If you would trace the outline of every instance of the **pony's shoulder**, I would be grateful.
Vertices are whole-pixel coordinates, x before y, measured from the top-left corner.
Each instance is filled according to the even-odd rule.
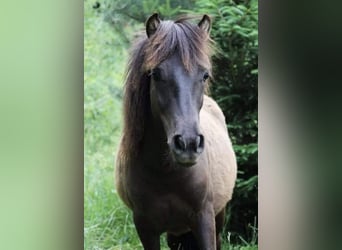
[[[225,124],[225,117],[221,109],[215,101],[210,97],[206,95],[204,95],[204,100],[202,109],[206,112],[212,115],[218,119],[223,123]]]

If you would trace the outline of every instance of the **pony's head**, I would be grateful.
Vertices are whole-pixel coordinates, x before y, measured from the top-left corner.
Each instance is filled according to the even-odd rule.
[[[147,41],[144,47],[144,58],[143,69],[149,77],[149,94],[152,116],[161,122],[173,160],[183,166],[190,166],[195,164],[199,156],[203,151],[205,146],[205,139],[200,130],[199,121],[199,115],[203,102],[203,98],[210,72],[211,67],[209,54],[210,50],[209,42],[210,18],[205,14],[198,24],[192,24],[185,19],[180,19],[176,21],[160,21],[158,14],[154,14],[147,20],[146,25]]]

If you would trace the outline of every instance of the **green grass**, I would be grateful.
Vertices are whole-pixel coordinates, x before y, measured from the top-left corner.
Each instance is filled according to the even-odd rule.
[[[90,250],[111,249],[119,250],[142,249],[132,221],[132,214],[124,205],[119,198],[114,187],[114,181],[113,174],[115,157],[122,126],[122,95],[123,75],[127,58],[127,45],[103,19],[103,15],[92,9],[91,2],[84,2],[85,9],[84,32],[84,138],[84,243],[84,249]],[[255,244],[248,243],[238,246],[231,246],[226,239],[222,249],[233,250],[245,250],[258,249]],[[164,237],[162,243],[162,249],[167,249]],[[122,27],[130,32],[132,32],[132,27]]]

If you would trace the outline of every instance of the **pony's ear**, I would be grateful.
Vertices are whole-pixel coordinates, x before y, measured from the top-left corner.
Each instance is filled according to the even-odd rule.
[[[211,28],[211,20],[209,16],[205,14],[201,20],[198,24],[199,28],[200,28],[206,32],[209,33]]]
[[[151,16],[150,16],[146,22],[146,32],[148,37],[152,36],[156,31],[161,21],[160,21],[158,13],[155,13]]]

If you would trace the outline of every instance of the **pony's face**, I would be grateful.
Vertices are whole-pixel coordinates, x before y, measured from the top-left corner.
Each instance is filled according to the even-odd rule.
[[[167,139],[171,154],[175,162],[183,166],[190,166],[195,164],[199,156],[202,152],[204,148],[204,143],[205,139],[199,128],[199,113],[203,103],[203,98],[206,81],[209,76],[208,71],[198,66],[189,72],[184,67],[177,51],[150,72],[151,77],[150,86],[151,107],[153,116],[161,120]]]
[[[147,61],[152,60],[159,61],[149,72],[151,77],[150,84],[150,96],[152,115],[157,119],[161,121],[172,157],[175,162],[183,166],[192,166],[197,162],[199,155],[203,152],[205,144],[205,139],[199,128],[199,115],[203,102],[203,98],[206,81],[209,76],[208,70],[203,67],[210,64],[205,44],[206,45],[210,28],[210,18],[205,14],[197,26],[188,24],[175,23],[168,21],[163,22],[159,19],[158,14],[154,14],[146,21],[146,32],[150,42],[147,52]]]

